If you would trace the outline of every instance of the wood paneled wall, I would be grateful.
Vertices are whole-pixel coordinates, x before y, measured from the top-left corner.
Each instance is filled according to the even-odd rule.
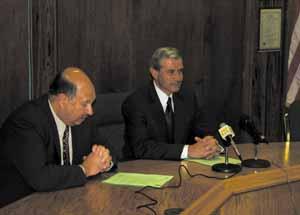
[[[37,97],[42,94],[47,92],[50,82],[57,73],[57,0],[45,0],[41,1],[37,0],[27,0],[32,2],[32,33],[33,47],[32,45],[33,61],[32,70],[33,76],[33,97]]]
[[[8,113],[17,107],[21,103],[28,100],[28,49],[28,21],[27,16],[28,10],[26,1],[14,0],[0,0],[0,7],[1,14],[0,23],[0,27],[1,31],[0,36],[0,122],[2,122],[4,117],[8,116]]]
[[[239,133],[238,120],[242,112],[250,115],[271,140],[282,140],[282,105],[285,94],[284,89],[288,42],[284,38],[291,33],[287,25],[283,29],[283,44],[281,52],[275,52],[263,53],[257,52],[259,20],[258,16],[259,8],[266,7],[281,7],[287,15],[288,0],[253,0],[191,0],[187,1],[177,0],[93,0],[86,1],[76,0],[41,0],[5,0],[0,3],[0,11],[8,15],[5,19],[1,18],[1,30],[5,29],[7,36],[0,35],[0,41],[5,43],[5,49],[1,49],[0,65],[1,69],[1,87],[10,84],[9,94],[2,93],[0,100],[5,106],[0,115],[0,123],[15,105],[28,98],[26,81],[28,69],[26,48],[27,43],[26,2],[32,1],[32,26],[33,44],[32,50],[33,56],[33,96],[36,97],[46,92],[50,82],[57,72],[68,66],[74,65],[83,68],[92,78],[96,86],[97,93],[120,92],[134,89],[148,81],[148,62],[150,57],[155,49],[162,46],[173,46],[178,48],[183,52],[185,68],[185,83],[196,87],[199,96],[202,104],[207,105],[213,126],[223,121],[228,122]],[[11,9],[18,10],[19,24],[9,27],[7,22],[14,22],[16,16]],[[14,49],[7,44],[8,39],[12,38]],[[18,49],[18,57],[11,54],[6,54]],[[18,78],[7,80],[14,74],[18,74]],[[246,140],[242,132],[239,139]],[[18,4],[15,9],[11,2]],[[16,86],[23,89],[17,91]],[[12,95],[20,99],[15,100]],[[16,31],[22,31],[16,35]]]

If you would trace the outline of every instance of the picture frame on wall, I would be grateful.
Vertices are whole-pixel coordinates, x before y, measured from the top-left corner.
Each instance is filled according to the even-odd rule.
[[[280,51],[281,49],[282,27],[282,9],[280,8],[261,8],[259,12],[259,40],[258,51],[262,52],[273,51]]]

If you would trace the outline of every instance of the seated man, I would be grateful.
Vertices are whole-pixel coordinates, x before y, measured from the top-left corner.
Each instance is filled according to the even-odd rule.
[[[92,105],[96,98],[95,89],[92,83],[86,74],[80,68],[68,68],[58,75],[50,86],[49,93],[35,100],[29,101],[12,113],[4,123],[1,131],[0,158],[1,173],[0,186],[0,206],[18,199],[35,191],[50,191],[83,185],[87,182],[87,177],[96,175],[96,174],[107,171],[113,166],[112,158],[108,149],[100,144],[107,144],[106,140],[97,134],[93,122],[89,116],[93,115]]]
[[[148,85],[136,91],[125,100],[122,106],[122,112],[125,122],[125,145],[123,149],[124,156],[128,159],[161,159],[176,160],[188,158],[211,158],[219,152],[220,148],[216,139],[212,136],[208,134],[206,128],[202,125],[204,116],[197,106],[195,95],[191,91],[182,88],[183,76],[183,63],[181,55],[177,49],[169,47],[164,47],[156,50],[153,55],[150,64],[150,73],[152,80]]]

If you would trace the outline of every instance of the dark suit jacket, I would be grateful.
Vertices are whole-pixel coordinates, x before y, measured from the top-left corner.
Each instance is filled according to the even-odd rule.
[[[149,85],[136,91],[125,100],[122,106],[122,112],[125,123],[125,144],[123,150],[124,155],[126,159],[138,158],[151,159],[160,159],[179,160],[184,146],[186,144],[193,144],[195,135],[203,137],[203,136],[207,135],[205,114],[201,113],[202,112],[197,105],[196,99],[194,93],[187,89],[181,89],[180,92],[173,95],[175,117],[174,134],[174,144],[168,144],[168,136],[166,123],[163,109],[156,92],[152,81]]]
[[[72,133],[73,155],[73,165],[69,166],[60,166],[60,150],[57,127],[48,104],[48,97],[46,95],[38,99],[26,103],[11,114],[4,124],[1,130],[0,159],[0,171],[2,176],[0,179],[0,206],[15,200],[36,191],[49,191],[62,189],[82,185],[86,183],[86,177],[78,164],[82,163],[82,158],[90,153],[92,144],[98,144],[105,145],[106,141],[96,134],[96,129],[91,118],[88,119],[80,125],[71,128]]]

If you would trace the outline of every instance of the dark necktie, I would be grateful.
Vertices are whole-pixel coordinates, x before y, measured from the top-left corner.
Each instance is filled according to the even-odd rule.
[[[63,136],[63,161],[64,165],[70,165],[69,147],[69,126],[66,126]]]
[[[166,123],[167,121],[168,135],[169,142],[171,145],[174,141],[174,133],[173,135],[174,127],[174,114],[172,108],[172,102],[171,97],[169,97],[167,103],[167,105],[165,113]]]

